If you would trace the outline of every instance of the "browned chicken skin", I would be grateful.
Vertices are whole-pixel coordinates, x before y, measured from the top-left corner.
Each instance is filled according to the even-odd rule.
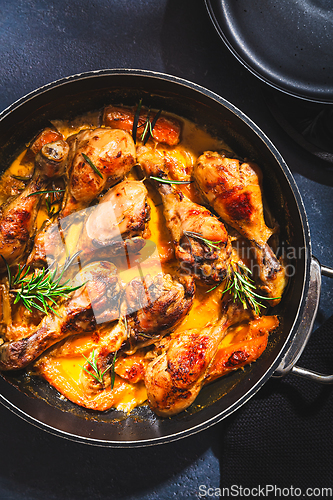
[[[84,225],[83,231],[80,237],[78,249],[83,251],[80,255],[81,262],[92,257],[95,261],[98,258],[109,258],[115,255],[125,255],[125,251],[130,252],[138,252],[143,247],[145,238],[149,237],[150,233],[148,227],[148,222],[150,218],[150,207],[147,201],[148,191],[142,182],[131,180],[125,180],[112,188],[104,195],[97,206],[89,210],[89,215]]]
[[[171,232],[177,260],[181,263],[181,268],[184,273],[190,273],[207,283],[221,282],[226,276],[231,253],[231,243],[227,232],[222,222],[205,207],[193,202],[173,185],[160,182],[155,182],[162,198],[164,214],[167,226]],[[157,151],[146,151],[137,158],[144,172],[148,177],[153,176],[168,180],[163,154]]]
[[[62,140],[43,145],[35,159],[35,169],[32,179],[22,193],[13,200],[3,206],[1,210],[0,223],[0,253],[6,260],[9,265],[14,263],[23,256],[25,250],[28,242],[35,232],[35,223],[41,199],[41,194],[32,194],[44,190],[45,190],[50,179],[63,175],[66,166],[69,149],[68,144]],[[0,267],[4,268],[4,263],[1,259]]]
[[[195,292],[195,283],[191,276],[178,276],[173,277],[169,274],[158,273],[153,279],[148,274],[142,278],[134,278],[125,289],[125,302],[121,311],[126,311],[128,330],[128,336],[132,346],[136,346],[139,342],[147,344],[147,339],[155,338],[165,334],[172,328],[176,326],[188,313],[192,305]]]
[[[122,315],[118,323],[109,330],[109,334],[103,337],[99,346],[94,351],[94,356],[97,368],[103,373],[106,368],[111,365],[114,354],[122,345],[128,353],[128,348],[135,350],[141,346],[150,344],[173,328],[185,317],[193,303],[195,288],[193,278],[187,277],[173,278],[169,275],[159,274],[153,278],[148,275],[141,279],[136,277],[126,287],[121,308]],[[110,373],[106,371],[102,384],[83,369],[80,379],[86,393],[90,396],[110,385]],[[86,362],[85,369],[91,372],[91,366]]]
[[[74,220],[83,222],[83,229],[79,236],[76,251],[80,252],[80,258],[82,265],[91,260],[107,259],[117,255],[125,256],[125,252],[138,252],[145,244],[144,238],[149,237],[148,223],[150,216],[150,207],[147,201],[148,191],[142,182],[133,180],[125,180],[108,190],[106,194],[100,199],[99,204],[81,211],[77,214],[59,220],[55,223],[46,225],[38,234],[35,240],[34,249],[28,260],[28,264],[32,263],[36,266],[44,265],[47,260],[55,260],[65,252],[65,244],[68,244],[68,233]]]
[[[59,217],[65,217],[74,212],[86,207],[104,190],[115,184],[123,178],[131,169],[136,161],[136,155],[135,146],[131,135],[124,131],[107,128],[99,128],[91,130],[82,130],[74,137],[69,139],[71,147],[71,155],[72,159],[69,171],[69,185],[63,208]],[[100,172],[101,176],[98,174],[83,155],[85,155]]]
[[[229,300],[219,321],[215,324],[210,324],[201,330],[193,329],[173,335],[171,333],[170,342],[166,343],[166,350],[148,364],[145,375],[145,384],[147,391],[149,407],[157,414],[164,417],[170,417],[188,408],[194,401],[204,383],[207,371],[217,351],[219,344],[232,324],[240,321],[250,314]]]
[[[87,265],[77,277],[77,282],[86,284],[74,292],[57,310],[58,315],[51,313],[44,317],[34,332],[28,337],[15,341],[3,343],[0,347],[0,370],[11,370],[23,368],[33,361],[48,348],[68,336],[91,331],[95,328],[97,323],[113,321],[119,317],[119,305],[121,288],[115,266],[108,262],[99,262]]]
[[[284,267],[278,260],[267,242],[274,232],[265,224],[261,188],[261,172],[258,166],[254,163],[241,162],[236,159],[230,159],[216,152],[207,151],[199,157],[194,167],[194,178],[202,196],[208,203],[221,217],[227,223],[253,243],[252,250],[257,264],[255,268],[259,278],[259,287],[271,298],[275,297],[280,298],[286,285],[287,280]],[[276,300],[272,305],[276,304],[280,300]]]

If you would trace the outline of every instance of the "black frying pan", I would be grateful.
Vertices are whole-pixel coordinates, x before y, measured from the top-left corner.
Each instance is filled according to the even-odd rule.
[[[320,285],[320,268],[316,261],[311,259],[310,237],[305,211],[295,182],[282,157],[262,131],[239,110],[219,96],[199,86],[172,76],[140,70],[104,70],[70,77],[43,87],[16,102],[0,115],[0,135],[1,139],[0,164],[6,169],[18,153],[33,136],[53,119],[70,119],[87,111],[99,109],[109,103],[134,105],[142,98],[145,105],[171,112],[187,118],[206,128],[211,133],[223,138],[239,155],[257,161],[263,170],[265,194],[281,228],[281,239],[286,247],[296,248],[297,255],[290,261],[295,271],[282,301],[274,311],[282,319],[279,330],[270,341],[267,349],[257,362],[204,387],[194,404],[186,411],[172,418],[165,419],[157,417],[145,406],[136,409],[128,416],[113,410],[104,413],[86,410],[60,398],[56,390],[41,379],[27,376],[25,372],[7,373],[0,378],[0,398],[3,404],[28,421],[60,436],[95,445],[124,447],[145,446],[178,439],[199,431],[219,421],[241,406],[273,375],[281,375],[291,369],[305,345],[313,311],[316,307]],[[304,321],[304,310],[311,316]]]
[[[333,69],[332,60],[333,14],[332,2],[328,0],[295,1],[285,0],[205,0],[207,8],[214,25],[225,44],[243,65],[259,78],[270,85],[288,94],[312,101],[325,103],[333,101]]]

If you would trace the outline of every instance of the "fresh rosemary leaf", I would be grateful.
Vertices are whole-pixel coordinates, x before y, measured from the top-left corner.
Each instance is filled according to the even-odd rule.
[[[86,361],[92,369],[93,371],[88,370],[88,369],[81,365],[78,366],[100,383],[104,389],[104,376],[107,371],[111,369],[111,391],[114,387],[115,375],[114,367],[116,362],[117,350],[114,354],[113,360],[111,365],[107,366],[103,372],[98,368],[97,363],[95,349],[93,349],[91,353],[90,359],[83,355]]]
[[[10,268],[7,261],[3,255],[1,254],[0,254],[5,264],[7,271],[8,278],[9,288],[11,287],[11,283],[12,279]]]
[[[253,281],[250,277],[252,274],[251,270],[245,265],[239,262],[231,261],[226,286],[222,293],[222,295],[229,292],[233,297],[234,302],[239,299],[245,310],[249,308],[254,310],[255,314],[259,316],[261,307],[267,307],[258,300],[276,300],[281,297],[266,297],[256,293],[256,287]]]
[[[111,367],[111,390],[113,390],[115,381],[115,364],[117,356],[117,350],[114,354],[114,355]]]
[[[205,238],[203,237],[198,233],[190,231],[184,231],[184,235],[188,236],[201,241],[207,245],[211,252],[212,250],[212,248],[218,249],[219,251],[220,247],[217,245],[223,241],[221,240],[217,241],[213,241]]]
[[[168,184],[188,184],[193,182],[192,180],[188,181],[179,181],[167,179],[162,178],[153,176],[150,176],[149,179],[152,179],[161,183]]]
[[[133,122],[132,133],[134,144],[136,144],[137,136],[137,132],[140,114],[141,109],[142,105],[142,99],[140,99],[134,118]]]
[[[155,116],[152,122],[149,121],[149,132],[145,138],[143,144],[145,145],[147,142],[150,136],[153,136],[153,133],[152,133],[157,121],[160,116],[162,112],[162,110],[159,110]]]
[[[99,177],[103,179],[103,176],[99,170],[87,155],[83,153],[81,153],[83,157],[85,160],[89,165],[95,172]]]
[[[70,280],[61,283],[64,274],[79,253],[79,252],[67,258],[59,276],[57,276],[58,270],[57,266],[52,270],[51,268],[40,270],[34,270],[33,275],[29,277],[30,265],[27,268],[19,266],[17,274],[13,279],[11,276],[11,281],[10,292],[16,294],[13,304],[17,304],[21,300],[24,306],[31,312],[36,309],[46,314],[50,311],[58,315],[53,306],[58,306],[57,301],[61,298],[67,298],[69,294],[82,287],[85,283],[75,286],[70,286]]]
[[[220,283],[216,285],[210,289],[205,292],[206,293],[208,293],[216,289],[220,284]]]
[[[58,193],[66,191],[63,189],[59,189],[55,190],[44,190],[38,191],[31,193],[28,195],[26,196],[28,197],[40,194]]]

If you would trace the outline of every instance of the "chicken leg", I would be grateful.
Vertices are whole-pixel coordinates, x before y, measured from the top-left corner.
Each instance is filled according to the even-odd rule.
[[[20,369],[25,367],[51,346],[70,335],[76,335],[94,330],[97,323],[110,322],[119,317],[119,307],[121,291],[116,267],[108,262],[96,262],[86,266],[77,276],[73,283],[84,284],[70,296],[58,309],[56,314],[52,312],[44,317],[34,332],[29,336],[19,340],[3,343],[0,347],[0,370],[11,370]]]
[[[37,154],[35,160],[35,167],[33,177],[23,192],[7,204],[1,208],[0,225],[0,254],[7,261],[8,265],[12,265],[22,257],[27,246],[29,240],[33,235],[35,231],[35,223],[41,198],[41,194],[33,194],[46,189],[49,180],[63,175],[66,166],[69,149],[68,144],[61,139],[56,142],[45,144]],[[0,267],[4,269],[4,262],[0,261]]]
[[[136,155],[135,146],[131,135],[124,131],[110,128],[98,128],[96,129],[82,130],[74,137],[68,139],[71,147],[71,157],[72,159],[68,175],[69,177],[68,190],[66,194],[63,207],[59,215],[60,219],[70,214],[86,207],[105,189],[107,189],[118,182],[129,172],[136,162]]]
[[[149,407],[157,414],[164,417],[170,417],[186,409],[193,403],[205,381],[206,374],[222,339],[231,325],[249,316],[250,312],[244,310],[240,305],[229,300],[227,303],[220,319],[216,324],[209,324],[201,330],[193,329],[170,336],[170,342],[166,343],[165,351],[148,364],[145,375],[145,384],[147,391]]]
[[[188,274],[192,274],[207,284],[221,282],[226,276],[231,253],[231,243],[227,232],[222,222],[205,207],[193,202],[172,184],[164,183],[163,180],[168,180],[163,154],[158,151],[147,151],[138,157],[138,161],[147,177],[153,176],[161,178],[161,182],[155,182],[162,199],[165,219],[173,240],[176,258],[180,262],[182,271]]]
[[[259,287],[271,298],[278,298],[271,304],[274,305],[278,303],[286,286],[287,280],[284,266],[276,257],[273,251],[267,242],[275,231],[265,224],[261,188],[261,172],[258,166],[254,163],[241,162],[236,159],[230,159],[216,152],[207,151],[199,157],[194,167],[194,178],[202,196],[208,203],[221,217],[224,221],[235,229],[253,244],[251,249],[256,262],[255,270],[259,279]]]

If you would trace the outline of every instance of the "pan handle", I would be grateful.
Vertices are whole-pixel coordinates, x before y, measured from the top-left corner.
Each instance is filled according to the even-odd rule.
[[[280,377],[285,376],[288,372],[297,376],[316,381],[323,384],[333,384],[333,375],[325,375],[296,365],[296,364],[304,349],[312,331],[313,326],[317,312],[320,298],[321,280],[322,275],[333,278],[333,269],[326,266],[321,266],[318,260],[312,255],[310,271],[310,278],[309,289],[306,301],[303,317],[295,336],[290,346],[273,375],[275,377]]]

